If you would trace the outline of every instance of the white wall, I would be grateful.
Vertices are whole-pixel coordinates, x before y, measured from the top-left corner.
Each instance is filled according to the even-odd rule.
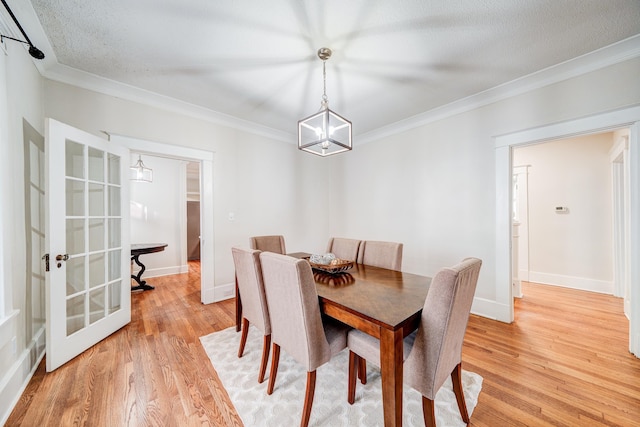
[[[188,265],[186,261],[186,243],[184,233],[186,229],[186,162],[178,160],[147,155],[143,155],[142,160],[145,165],[153,170],[153,182],[130,182],[130,229],[131,243],[164,243],[169,244],[163,252],[141,255],[139,259],[146,267],[143,278],[188,272]],[[138,158],[138,154],[132,154],[130,164],[134,165]],[[134,271],[139,271],[138,267],[134,264]]]
[[[356,146],[350,155],[332,158],[331,185],[343,187],[343,193],[330,208],[331,225],[330,233],[334,235],[344,234],[365,239],[381,239],[404,242],[403,271],[432,275],[443,266],[452,265],[468,255],[484,259],[473,308],[474,312],[490,317],[508,321],[508,305],[497,296],[508,291],[496,287],[500,282],[496,276],[496,194],[495,137],[506,134],[640,103],[640,59],[627,61],[440,120],[361,146]],[[506,167],[502,173],[510,174]]]
[[[32,310],[34,306],[43,307],[42,294],[27,288],[26,268],[25,192],[23,134],[23,119],[32,125],[40,134],[44,136],[43,95],[43,82],[24,47],[18,43],[6,43],[7,54],[0,51],[0,147],[1,201],[2,238],[0,291],[3,295],[4,309],[0,311],[0,424],[4,423],[30,377],[44,354],[44,326],[41,322],[42,313]],[[35,324],[41,325],[40,329],[32,330]]]
[[[325,176],[329,164],[318,157],[299,152],[293,143],[289,144],[233,129],[217,124],[57,82],[45,80],[45,108],[47,116],[103,137],[104,132],[214,152],[214,216],[203,220],[213,222],[215,239],[214,248],[215,287],[233,285],[234,271],[230,248],[235,245],[249,247],[249,236],[260,234],[281,234],[285,236],[287,249],[291,251],[317,247],[324,249],[328,234],[328,220],[325,216],[328,190],[320,188],[309,193],[316,176]],[[230,222],[227,215],[234,212],[235,220]]]
[[[529,280],[535,282],[613,294],[613,250],[611,166],[608,154],[614,141],[612,132],[576,138],[561,140],[519,148],[513,152],[513,163],[530,165],[528,178],[529,202]],[[567,212],[557,212],[555,208],[560,206],[568,208]]]

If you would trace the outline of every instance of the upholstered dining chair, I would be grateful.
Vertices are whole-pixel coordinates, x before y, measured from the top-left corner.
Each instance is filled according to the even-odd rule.
[[[263,349],[258,379],[259,383],[263,383],[270,350],[271,336],[271,328],[263,281],[259,255],[262,251],[256,250],[250,250],[233,247],[232,252],[236,273],[236,279],[239,292],[243,302],[242,321],[242,331],[238,354],[239,358],[243,356],[250,324],[252,324],[263,332]]]
[[[346,347],[346,336],[348,328],[339,322],[321,316],[317,293],[311,267],[307,261],[273,253],[263,252],[260,256],[268,306],[271,319],[272,341],[272,358],[267,392],[270,396],[274,390],[281,348],[307,370],[307,383],[302,416],[300,426],[305,427],[309,424],[315,389],[316,369],[327,362],[336,354]]]
[[[282,254],[286,254],[285,243],[284,237],[281,235],[270,235],[268,236],[256,236],[250,237],[250,247],[257,250],[277,253]]]
[[[361,240],[342,238],[333,237],[329,239],[326,252],[329,253],[333,253],[337,258],[355,261],[357,260],[358,252],[361,244]]]
[[[378,241],[362,241],[358,254],[357,263],[399,271],[401,270],[403,249],[403,244],[401,243]]]
[[[454,267],[441,269],[432,280],[422,313],[420,325],[417,330],[404,339],[404,382],[422,394],[422,403],[424,420],[427,427],[436,426],[434,401],[437,392],[450,375],[458,407],[463,421],[468,424],[469,418],[462,388],[462,370],[461,366],[462,346],[482,260],[475,258],[466,258]],[[360,359],[380,361],[379,340],[356,330],[351,330],[348,335],[348,346],[350,350],[348,400],[351,405],[355,399],[356,375]]]

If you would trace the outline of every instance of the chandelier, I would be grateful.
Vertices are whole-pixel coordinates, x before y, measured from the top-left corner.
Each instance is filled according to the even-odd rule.
[[[320,111],[308,117],[298,121],[298,149],[323,157],[351,150],[352,148],[352,126],[351,122],[329,109],[328,102],[328,98],[326,94],[326,61],[331,57],[332,51],[328,48],[323,47],[318,50],[317,55],[322,60],[323,66],[323,92]]]
[[[138,160],[134,166],[130,166],[130,179],[134,181],[141,182],[153,182],[153,170],[145,166],[141,159],[141,155],[140,154]]]

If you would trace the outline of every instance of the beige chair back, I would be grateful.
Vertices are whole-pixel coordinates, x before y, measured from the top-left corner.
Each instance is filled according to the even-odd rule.
[[[236,273],[238,288],[242,302],[242,314],[250,323],[258,328],[266,335],[271,334],[268,306],[267,306],[261,266],[259,257],[261,250],[250,250],[234,247],[233,246],[232,251]]]
[[[358,256],[358,252],[361,244],[360,240],[333,237],[329,239],[327,247],[327,253],[333,253],[337,258],[349,260],[356,261]]]
[[[258,236],[250,237],[250,247],[261,251],[272,252],[280,254],[286,254],[285,243],[283,235],[272,235],[270,236]]]
[[[315,283],[310,265],[307,261],[269,252],[262,252],[260,257],[271,323],[272,340],[309,371],[313,370],[330,360],[332,353],[326,337],[321,316]]]
[[[405,362],[404,369],[404,381],[427,398],[433,400],[437,392],[456,366],[461,363],[463,342],[482,261],[476,258],[468,258],[453,267],[440,270],[432,280],[422,313],[421,322],[416,334],[414,344]]]
[[[402,264],[403,244],[401,243],[378,241],[363,241],[360,246],[357,263],[394,270],[400,271]]]

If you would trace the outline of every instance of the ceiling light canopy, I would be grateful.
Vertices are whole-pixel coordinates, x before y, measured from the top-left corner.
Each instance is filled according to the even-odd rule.
[[[326,94],[326,61],[331,57],[332,51],[328,48],[322,48],[317,51],[318,56],[323,62],[323,92],[320,111],[304,119],[298,121],[298,149],[324,157],[335,154],[351,150],[352,148],[352,126],[351,122],[329,109],[328,104],[328,98]]]

